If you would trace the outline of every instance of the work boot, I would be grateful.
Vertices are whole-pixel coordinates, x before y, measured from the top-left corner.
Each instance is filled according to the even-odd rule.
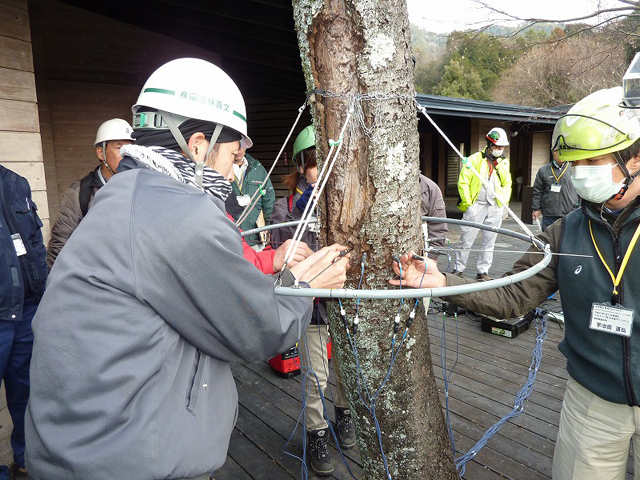
[[[477,280],[482,281],[487,281],[493,279],[486,273],[478,273],[476,277]]]
[[[457,271],[459,270],[454,269],[451,273],[459,277],[462,277],[463,276],[463,272],[461,271]]]
[[[338,440],[341,447],[345,449],[348,449],[352,447],[356,444],[356,439],[354,426],[352,418],[350,414],[350,409],[347,407],[339,407],[335,406],[335,415],[337,428]]]
[[[26,468],[23,467],[19,467],[17,464],[13,464],[11,468],[11,477],[9,477],[13,480],[25,480],[30,478]]]
[[[334,469],[328,448],[329,434],[329,428],[323,428],[325,429],[311,430],[307,431],[307,444],[306,455],[307,463],[316,474],[323,476],[327,476],[332,474]]]

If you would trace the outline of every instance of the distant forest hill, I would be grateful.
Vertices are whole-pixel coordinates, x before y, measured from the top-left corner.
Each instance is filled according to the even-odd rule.
[[[595,90],[619,85],[627,65],[640,44],[635,38],[618,32],[640,29],[640,19],[630,16],[607,28],[594,28],[585,24],[542,23],[527,28],[525,23],[514,26],[493,26],[481,32],[476,30],[456,31],[446,35],[433,33],[412,24],[411,29],[414,57],[416,62],[415,79],[416,92],[421,93],[542,107],[548,107],[573,103]]]

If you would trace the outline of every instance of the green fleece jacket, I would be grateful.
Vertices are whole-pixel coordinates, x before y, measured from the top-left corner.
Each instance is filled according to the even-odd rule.
[[[468,309],[500,318],[511,318],[519,316],[541,304],[553,292],[560,290],[565,321],[565,337],[558,347],[567,359],[567,370],[576,381],[595,394],[608,401],[621,404],[637,405],[640,397],[640,370],[636,364],[640,358],[640,298],[637,294],[640,289],[640,246],[636,245],[627,265],[620,284],[618,302],[635,312],[631,338],[589,329],[592,304],[610,301],[612,297],[613,282],[595,248],[589,228],[591,222],[595,242],[609,268],[617,274],[632,237],[640,222],[640,197],[636,197],[617,217],[605,214],[603,219],[597,206],[584,202],[581,209],[570,212],[567,216],[550,226],[539,238],[550,245],[553,252],[580,254],[590,257],[554,256],[549,266],[534,276],[521,282],[492,290],[446,297],[451,301]],[[527,253],[517,261],[508,275],[522,271],[539,262],[541,256]],[[472,282],[446,273],[448,286]],[[536,251],[534,246],[529,251]]]
[[[244,154],[249,164],[242,179],[236,179],[232,184],[233,189],[238,197],[243,196],[253,197],[254,193],[259,189],[267,175],[267,172],[261,163],[250,155]],[[264,188],[264,195],[261,195],[256,204],[247,217],[238,227],[244,231],[257,228],[257,221],[261,211],[264,213],[265,225],[269,225],[271,215],[276,198],[274,187],[269,179]],[[258,234],[254,234],[245,237],[244,239],[248,244],[253,246],[261,242]]]

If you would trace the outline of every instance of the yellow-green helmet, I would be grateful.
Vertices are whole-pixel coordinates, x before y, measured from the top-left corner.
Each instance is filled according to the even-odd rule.
[[[623,103],[623,90],[621,86],[597,91],[589,95],[574,105],[565,116],[561,117],[554,128],[552,140],[552,150],[558,150],[560,161],[575,161],[594,157],[626,149],[640,137],[640,113],[638,109],[627,108]]]
[[[315,147],[315,136],[313,126],[309,125],[302,130],[295,139],[293,147],[293,157],[294,162],[298,162],[300,160],[296,157],[304,150],[311,147]]]

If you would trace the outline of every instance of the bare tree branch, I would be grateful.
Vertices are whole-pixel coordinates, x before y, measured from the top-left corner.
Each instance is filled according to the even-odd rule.
[[[541,18],[524,18],[517,16],[496,8],[481,0],[472,0],[472,2],[495,13],[502,15],[516,21],[521,21],[533,24],[538,23],[558,23],[556,22],[565,23],[575,22],[597,17],[603,14],[617,12],[627,12],[627,15],[634,11],[638,11],[638,6],[633,2],[626,0],[618,0],[619,2],[629,4],[629,7],[607,8],[599,9],[589,14],[577,17],[556,20]]]

